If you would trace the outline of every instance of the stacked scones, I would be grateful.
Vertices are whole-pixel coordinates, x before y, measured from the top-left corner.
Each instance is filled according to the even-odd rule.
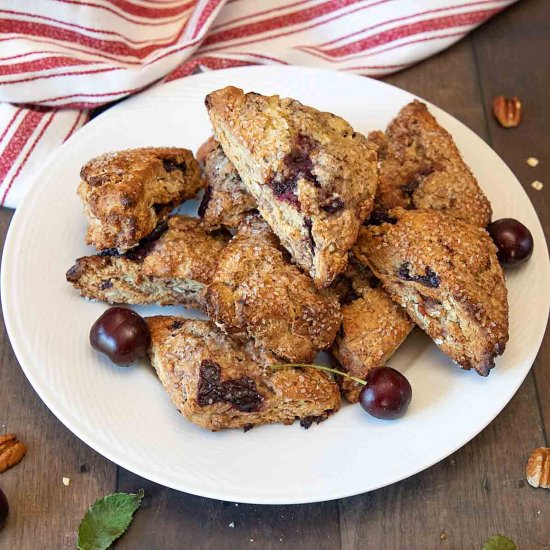
[[[250,428],[258,424],[299,421],[306,428],[340,410],[342,396],[355,404],[362,386],[348,377],[334,376],[309,366],[320,351],[328,351],[337,369],[365,381],[372,369],[383,365],[417,325],[460,367],[487,376],[508,340],[508,310],[506,286],[494,244],[485,229],[491,220],[491,207],[452,139],[421,102],[415,101],[405,106],[385,130],[362,135],[341,118],[278,96],[265,96],[229,87],[210,93],[204,100],[215,134],[200,147],[196,159],[191,151],[179,148],[145,148],[108,153],[89,161],[82,169],[79,189],[89,223],[85,242],[97,248],[98,254],[77,259],[66,278],[86,298],[117,304],[159,304],[197,308],[210,320],[158,315],[146,319],[151,333],[150,360],[176,408],[192,422],[207,429]],[[173,213],[183,202],[196,197],[203,191],[198,218]]]

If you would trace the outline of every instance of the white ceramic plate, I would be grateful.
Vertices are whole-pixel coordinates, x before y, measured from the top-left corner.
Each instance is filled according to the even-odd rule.
[[[245,434],[241,431],[207,432],[192,425],[175,410],[152,370],[143,365],[126,368],[115,367],[88,346],[88,330],[107,305],[85,301],[65,281],[65,273],[77,257],[94,252],[83,244],[86,224],[80,201],[75,194],[81,165],[95,155],[110,150],[157,145],[183,146],[195,150],[208,137],[211,128],[202,101],[208,92],[231,84],[266,94],[278,93],[342,116],[361,132],[383,127],[413,95],[383,83],[362,77],[301,68],[257,67],[204,73],[151,90],[114,107],[94,120],[63,145],[40,174],[13,219],[5,247],[2,268],[2,301],[9,335],[20,364],[40,397],[64,424],[91,447],[123,467],[155,482],[197,495],[240,502],[274,504],[311,502],[350,496],[394,483],[433,465],[468,442],[496,416],[514,395],[533,363],[544,333],[550,302],[548,253],[539,221],[529,199],[510,170],[484,142],[461,123],[431,105],[430,109],[453,136],[491,201],[495,219],[507,216],[519,219],[532,230],[536,252],[528,264],[507,274],[510,308],[510,343],[488,379],[456,368],[423,334],[413,334],[389,363],[406,374],[413,387],[413,400],[407,415],[398,421],[380,421],[366,415],[359,406],[347,406],[327,421],[306,431],[298,426],[261,426]],[[142,314],[176,313],[193,316],[181,308],[135,308]]]

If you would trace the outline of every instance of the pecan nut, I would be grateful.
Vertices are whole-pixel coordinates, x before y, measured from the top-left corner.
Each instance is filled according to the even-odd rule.
[[[18,441],[15,434],[7,434],[3,435],[0,435],[0,474],[19,463],[23,458],[27,451],[27,447],[23,442]]]
[[[502,96],[498,96],[493,101],[493,114],[501,126],[505,128],[517,127],[520,124],[522,112],[522,104],[518,97],[509,98]]]
[[[550,448],[546,447],[542,447],[534,450],[531,454],[526,465],[526,478],[529,484],[535,487],[540,487],[550,489]]]

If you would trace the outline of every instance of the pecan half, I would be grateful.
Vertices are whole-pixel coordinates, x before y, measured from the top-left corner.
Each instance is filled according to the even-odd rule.
[[[542,447],[534,450],[531,454],[527,462],[526,469],[526,478],[528,483],[534,487],[538,487],[550,489],[550,448],[546,447]]]
[[[522,104],[518,97],[507,98],[503,96],[497,96],[493,101],[493,114],[501,126],[505,128],[517,127],[520,124],[522,112]]]
[[[19,463],[23,458],[27,451],[27,446],[23,443],[18,441],[15,434],[7,434],[3,435],[0,435],[0,473],[4,473],[3,472]]]

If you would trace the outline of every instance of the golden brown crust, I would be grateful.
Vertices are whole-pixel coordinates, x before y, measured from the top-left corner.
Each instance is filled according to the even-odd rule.
[[[252,93],[245,94],[238,88],[228,87],[208,94],[206,104],[216,135],[225,153],[237,169],[246,187],[258,204],[258,209],[299,266],[311,275],[318,287],[328,287],[336,276],[345,269],[349,250],[355,241],[361,223],[371,211],[377,186],[376,148],[341,118],[303,105],[295,100]]]
[[[109,303],[144,304],[157,303],[163,305],[183,304],[189,307],[199,307],[201,294],[205,286],[210,283],[216,266],[219,254],[229,241],[229,235],[225,233],[209,234],[202,228],[199,219],[183,216],[173,216],[167,221],[165,233],[157,230],[158,239],[145,240],[142,244],[123,255],[97,255],[80,258],[67,273],[67,280],[87,298],[105,301]]]
[[[241,343],[230,338],[209,321],[160,316],[147,318],[152,340],[150,351],[151,362],[173,403],[184,416],[198,426],[215,431],[226,428],[249,428],[255,425],[279,422],[291,425],[295,419],[300,419],[308,425],[313,420],[321,421],[340,408],[340,397],[338,387],[331,377],[313,368],[293,369],[272,369],[268,366],[280,363],[272,354],[260,351],[250,342]]]
[[[298,363],[312,361],[319,350],[328,348],[333,342],[341,320],[338,302],[332,293],[317,290],[308,276],[287,260],[278,243],[278,239],[259,215],[249,215],[239,227],[238,233],[220,255],[217,269],[210,284],[205,293],[205,304],[210,317],[229,334],[244,334],[255,339],[258,344],[286,360]]]
[[[250,211],[256,209],[256,202],[246,189],[236,169],[226,156],[221,146],[212,136],[199,150],[198,155],[205,168],[203,168],[206,184],[204,195],[199,208],[199,214],[205,227],[210,230],[215,230],[222,226],[229,228],[236,228],[239,224]]]
[[[361,379],[366,380],[370,372],[374,367],[383,366],[389,358],[399,347],[415,325],[404,310],[394,302],[382,287],[366,289],[362,296],[343,306],[342,310],[343,322],[332,349],[332,353],[340,365],[341,370]],[[359,394],[363,386],[345,377],[338,377],[338,381],[347,400],[353,403],[358,402]]]
[[[376,202],[378,206],[384,209],[390,209],[397,206],[408,208],[440,210],[451,216],[480,227],[486,227],[490,222],[492,214],[490,204],[470,170],[464,162],[450,134],[440,126],[424,104],[416,100],[404,107],[393,121],[388,126],[386,134],[378,131],[370,134],[368,138],[379,145],[380,175],[380,183]]]
[[[100,250],[115,248],[122,252],[134,247],[161,222],[166,219],[171,211],[183,201],[194,197],[203,185],[198,164],[189,150],[177,148],[141,148],[103,154],[89,161],[81,170],[81,182],[77,191],[85,205],[85,210],[89,223],[86,242]]]
[[[395,207],[389,214],[395,218],[395,224],[387,223],[362,229],[354,251],[356,257],[369,265],[394,300],[401,304],[416,323],[428,333],[440,348],[464,369],[474,368],[479,374],[486,376],[494,365],[494,358],[503,353],[508,337],[508,314],[507,293],[503,273],[496,256],[496,247],[485,230],[452,218],[438,211],[408,211]]]

